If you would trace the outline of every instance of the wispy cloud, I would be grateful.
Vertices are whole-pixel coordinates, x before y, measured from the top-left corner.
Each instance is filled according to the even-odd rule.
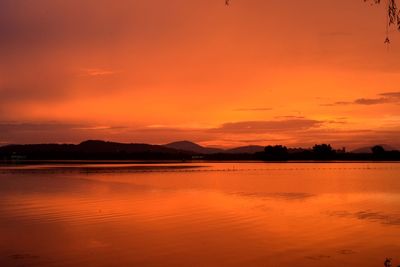
[[[378,95],[380,97],[374,98],[359,98],[352,101],[340,101],[328,104],[322,104],[325,106],[330,106],[351,105],[375,105],[391,103],[400,103],[400,92],[385,92],[387,93],[382,93]]]
[[[291,147],[310,147],[316,143],[329,143],[335,147],[346,146],[349,150],[360,147],[369,146],[376,144],[388,144],[399,149],[400,144],[397,140],[400,133],[400,127],[395,118],[389,123],[372,129],[367,127],[347,129],[346,127],[335,127],[336,124],[346,123],[345,118],[333,118],[329,120],[320,120],[305,118],[303,119],[275,119],[263,121],[247,121],[227,122],[217,126],[210,127],[193,127],[193,125],[146,125],[131,123],[125,126],[102,124],[98,124],[94,122],[81,123],[45,122],[14,122],[0,121],[0,143],[49,143],[53,142],[60,143],[77,143],[89,139],[97,139],[124,142],[134,142],[158,144],[162,144],[180,140],[190,140],[205,145],[225,147],[234,147],[246,145],[257,145],[282,144]]]
[[[71,129],[78,130],[89,130],[93,131],[100,130],[106,130],[121,129],[125,129],[128,127],[120,126],[104,126],[98,125],[100,126],[85,126],[73,128]]]
[[[98,125],[87,123],[88,124],[80,123],[67,123],[51,121],[49,122],[14,122],[0,121],[0,132],[2,135],[3,140],[7,140],[7,143],[33,143],[66,142],[68,143],[73,142],[75,143],[83,140],[95,138],[108,140],[114,134],[124,131],[128,127],[120,126],[111,126]]]
[[[261,139],[257,139],[255,138],[253,139],[224,139],[221,141],[228,142],[237,142],[249,144],[255,145],[270,142],[274,143],[279,142],[283,143],[288,139],[279,138]]]
[[[272,109],[273,108],[263,107],[257,107],[255,108],[239,108],[234,110],[234,111],[243,112],[250,112],[254,111],[258,112],[267,111],[271,111]]]
[[[80,127],[82,125],[76,124],[61,123],[53,122],[38,123],[22,122],[0,122],[0,131],[4,133],[9,132],[17,131],[22,132],[30,132],[39,131],[37,132],[52,130],[56,129],[59,130],[71,129]]]
[[[333,211],[328,213],[328,215],[333,216],[344,218],[354,218],[360,220],[379,223],[386,225],[395,226],[399,226],[400,224],[400,216],[397,214],[384,213],[384,212],[368,210],[362,210],[354,212],[352,212],[344,210],[345,211]]]
[[[396,98],[400,100],[400,92],[389,92],[380,94],[382,96],[390,98]]]
[[[304,130],[319,127],[324,123],[320,121],[308,119],[288,119],[286,120],[257,121],[251,121],[231,122],[222,124],[219,128],[210,129],[210,131],[218,132],[231,133],[258,133],[281,132],[286,132]]]
[[[285,115],[287,116],[277,116],[274,118],[279,119],[305,119],[305,117],[303,116]]]
[[[0,146],[2,146],[6,145],[10,143],[9,141],[1,140],[0,141]]]
[[[86,76],[103,76],[112,75],[118,72],[116,71],[109,70],[105,69],[95,68],[91,68],[89,69],[82,69],[81,71],[81,75]]]
[[[372,99],[364,98],[357,99],[352,103],[356,104],[363,105],[374,105],[388,103],[397,102],[398,100],[390,98],[386,98],[383,97],[379,98],[370,98]]]

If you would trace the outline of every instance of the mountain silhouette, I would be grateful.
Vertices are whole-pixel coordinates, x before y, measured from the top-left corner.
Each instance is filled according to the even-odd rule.
[[[370,146],[366,147],[362,147],[351,151],[351,153],[362,154],[364,153],[369,154],[371,153],[372,155],[372,152],[371,147],[373,146]],[[378,145],[383,147],[385,151],[391,151],[398,150],[392,146],[384,144],[378,144]]]
[[[229,149],[225,151],[226,153],[241,154],[253,154],[255,153],[264,151],[264,146],[251,145],[249,146],[245,146]]]
[[[110,142],[98,140],[87,140],[77,145],[78,149],[87,152],[94,153],[103,152],[107,153],[114,152],[119,152],[123,151],[127,153],[141,153],[145,152],[170,153],[179,153],[175,149],[171,149],[160,145],[140,144],[134,143],[126,144],[124,143]]]
[[[28,159],[150,159],[184,159],[191,158],[191,152],[179,150],[158,145],[140,144],[131,143],[129,144],[96,140],[88,140],[77,145],[73,144],[37,144],[15,145],[9,145],[0,147],[0,158],[11,158],[16,155],[25,157]]]
[[[189,141],[176,141],[178,142],[174,142],[164,145],[164,147],[185,151],[192,152],[200,154],[211,154],[222,153],[225,151],[222,149],[206,147],[201,146],[193,142]]]
[[[296,148],[287,148],[281,145],[269,146],[265,147],[261,146],[245,146],[225,150],[216,148],[204,147],[189,141],[183,141],[175,142],[164,145],[157,145],[134,143],[125,143],[111,142],[99,140],[88,140],[77,144],[40,144],[8,145],[0,147],[0,161],[47,160],[176,160],[183,161],[201,158],[205,160],[254,160],[271,161],[304,160],[400,160],[400,151],[396,151],[393,147],[386,145],[380,145],[381,152],[372,153],[371,147],[361,148],[347,154],[344,150],[335,150],[328,144],[315,145],[312,149]]]
[[[164,145],[166,147],[186,151],[202,154],[215,154],[219,153],[236,154],[253,154],[255,153],[264,151],[264,146],[260,146],[254,145],[238,147],[230,149],[225,149],[227,150],[217,148],[205,147],[199,145],[193,142],[189,141],[179,141],[175,142]]]

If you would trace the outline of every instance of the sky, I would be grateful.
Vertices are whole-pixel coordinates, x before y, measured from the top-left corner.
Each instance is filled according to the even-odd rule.
[[[359,0],[286,0],[231,0],[229,7],[221,0],[0,0],[0,145],[15,143],[78,143],[87,139],[98,139],[122,142],[162,144],[179,140],[190,140],[203,145],[219,147],[282,144],[292,147],[309,147],[316,143],[329,143],[336,147],[354,148],[375,144],[388,144],[400,149],[400,33],[390,28],[391,46],[384,45],[386,16],[384,5],[374,6]]]

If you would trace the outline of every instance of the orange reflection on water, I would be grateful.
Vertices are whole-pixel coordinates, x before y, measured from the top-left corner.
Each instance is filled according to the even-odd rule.
[[[4,174],[0,176],[0,266],[247,266],[379,266],[385,257],[392,256],[396,262],[400,245],[397,240],[400,235],[400,182],[397,178],[400,173],[400,166],[395,164],[374,164],[377,169],[367,169],[362,163],[338,164],[290,164],[276,165],[240,164],[235,172],[207,171],[183,172],[127,173],[108,173]],[[220,164],[208,164],[208,169],[222,169]],[[240,171],[249,167],[253,171]]]

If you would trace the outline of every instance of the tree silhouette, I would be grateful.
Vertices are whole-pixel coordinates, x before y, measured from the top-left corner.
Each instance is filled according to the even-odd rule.
[[[314,154],[317,159],[326,159],[332,157],[335,153],[335,152],[331,146],[332,145],[326,144],[316,144],[312,149],[312,150]]]
[[[288,151],[287,147],[281,145],[278,145],[274,146],[268,146],[264,148],[264,156],[266,160],[276,160],[280,161],[287,160],[288,158]]]
[[[381,155],[385,153],[385,149],[381,146],[379,145],[375,145],[377,146],[372,147],[371,150],[374,155]]]

